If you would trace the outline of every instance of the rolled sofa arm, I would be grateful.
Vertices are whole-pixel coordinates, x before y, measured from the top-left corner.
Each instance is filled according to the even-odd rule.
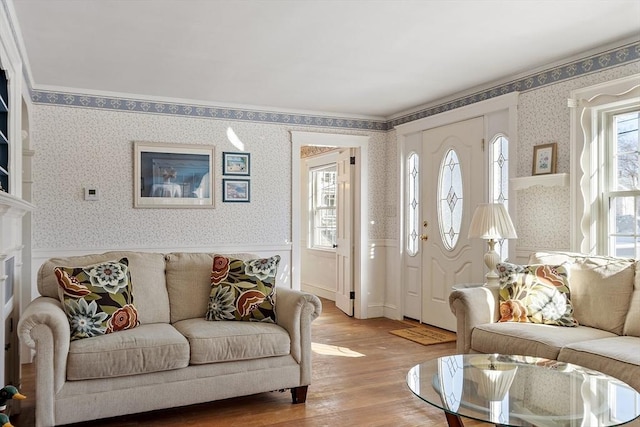
[[[22,343],[35,350],[38,369],[36,380],[37,395],[44,395],[48,393],[51,397],[62,388],[66,377],[66,365],[70,342],[70,329],[68,320],[59,300],[53,298],[40,296],[33,300],[25,309],[18,323],[18,335]],[[42,400],[38,399],[39,405]]]
[[[314,295],[294,290],[283,288],[277,288],[276,299],[276,323],[288,331],[291,339],[291,354],[301,366],[301,381],[302,385],[308,385],[311,381],[311,322],[321,314],[322,310],[322,304],[318,297]]]
[[[457,344],[456,349],[458,353],[469,353],[471,350],[471,334],[474,327],[481,324],[490,323],[497,321],[497,317],[499,300],[498,289],[481,286],[473,288],[465,288],[452,291],[449,297],[449,303],[452,313],[456,316],[457,322]]]

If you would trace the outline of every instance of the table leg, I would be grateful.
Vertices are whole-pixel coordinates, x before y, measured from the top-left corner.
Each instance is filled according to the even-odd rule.
[[[445,411],[445,414],[448,424],[449,427],[464,427],[464,426],[460,417],[459,416]]]

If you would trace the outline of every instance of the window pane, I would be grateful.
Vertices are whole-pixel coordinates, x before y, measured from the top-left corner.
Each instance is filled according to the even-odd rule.
[[[412,153],[408,158],[407,167],[408,176],[407,174],[408,189],[407,198],[408,203],[407,208],[408,215],[407,226],[407,252],[409,256],[415,256],[418,251],[419,220],[418,216],[419,212],[419,169],[418,156],[416,153]]]
[[[503,203],[508,209],[508,173],[509,167],[508,144],[508,139],[500,135],[493,139],[490,146],[490,153],[491,157],[490,162],[491,184],[490,188],[492,203]],[[507,259],[508,254],[508,239],[500,239],[497,243],[495,247],[496,252],[500,255],[501,260]]]
[[[640,237],[639,231],[640,211],[640,197],[630,196],[628,197],[615,197],[611,198],[610,221],[609,229],[615,231],[609,237],[610,244],[609,250],[612,255],[635,258],[638,252],[638,241]]]
[[[336,234],[336,164],[315,168],[310,171],[311,198],[310,215],[310,225],[311,233],[309,246],[312,248],[327,249],[332,249],[335,242]]]
[[[462,175],[461,169],[457,154],[454,150],[449,150],[445,155],[441,164],[438,191],[438,213],[440,233],[443,242],[446,249],[453,250],[457,244],[461,227],[462,219],[463,198]]]
[[[640,165],[639,159],[638,122],[638,112],[634,112],[613,116],[614,153],[615,167],[613,179],[614,184],[613,189],[618,191],[625,190],[632,190],[640,188],[638,185],[639,169]]]

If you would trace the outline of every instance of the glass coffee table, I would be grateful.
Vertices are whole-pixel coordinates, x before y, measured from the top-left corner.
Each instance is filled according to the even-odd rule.
[[[443,410],[450,427],[463,427],[462,418],[468,418],[501,426],[528,427],[608,427],[621,425],[640,417],[640,394],[629,385],[608,375],[573,364],[535,357],[492,354],[467,354],[442,357],[414,366],[407,374],[407,383],[412,392],[422,400]]]

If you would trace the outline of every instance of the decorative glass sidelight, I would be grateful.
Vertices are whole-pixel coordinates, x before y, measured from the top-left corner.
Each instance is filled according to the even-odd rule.
[[[462,174],[461,167],[457,153],[453,149],[449,149],[446,153],[441,164],[438,182],[438,195],[437,193],[438,206],[439,229],[444,246],[448,250],[452,250],[455,248],[459,238],[462,223],[463,205],[463,195]]]
[[[419,220],[419,156],[414,152],[408,156],[407,163],[407,186],[408,190],[407,195],[407,244],[406,248],[408,256],[414,256],[418,253],[420,229]]]
[[[490,198],[493,203],[503,203],[508,210],[508,194],[509,172],[509,160],[508,149],[509,141],[504,135],[497,135],[492,140],[490,144],[490,170],[489,174],[490,178]],[[501,261],[506,259],[508,254],[508,239],[501,239],[496,242],[495,250],[500,256]]]

